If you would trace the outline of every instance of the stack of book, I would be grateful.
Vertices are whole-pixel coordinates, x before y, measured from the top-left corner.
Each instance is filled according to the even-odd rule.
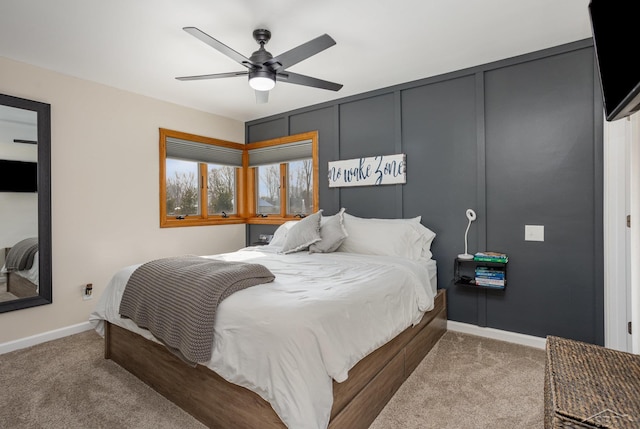
[[[506,263],[508,262],[508,258],[506,254],[497,252],[492,252],[486,251],[484,252],[477,252],[474,256],[474,261],[491,262]]]
[[[478,266],[475,270],[475,283],[477,286],[499,288],[505,288],[505,271],[498,268]]]

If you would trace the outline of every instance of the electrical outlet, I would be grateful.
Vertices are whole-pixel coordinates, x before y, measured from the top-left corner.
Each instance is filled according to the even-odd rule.
[[[92,296],[93,288],[91,283],[87,284],[82,286],[82,294],[83,300],[88,300],[92,299],[93,295]]]
[[[525,241],[537,241],[544,242],[544,225],[525,225]]]

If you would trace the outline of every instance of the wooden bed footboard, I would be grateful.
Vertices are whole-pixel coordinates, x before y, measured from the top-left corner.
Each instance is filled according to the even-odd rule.
[[[8,272],[7,275],[7,291],[20,298],[38,296],[38,287],[33,283],[27,279],[19,275],[12,272]]]
[[[105,358],[113,360],[210,428],[265,429],[282,429],[286,428],[268,402],[250,390],[228,382],[211,370],[201,365],[190,367],[163,346],[120,327],[107,322],[105,329]],[[435,300],[435,308],[426,314],[418,325],[408,328],[392,340],[363,359],[349,371],[349,378],[343,383],[333,383],[334,398],[329,429],[367,429],[402,384],[446,331],[446,290],[439,290]]]

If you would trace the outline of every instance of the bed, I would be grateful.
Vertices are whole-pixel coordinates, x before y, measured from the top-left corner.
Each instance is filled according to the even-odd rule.
[[[270,245],[245,248],[235,252],[204,257],[222,261],[260,263],[273,272],[276,280],[235,292],[221,302],[217,309],[211,359],[191,367],[169,350],[150,332],[137,326],[133,321],[119,316],[118,309],[128,280],[141,264],[126,267],[114,275],[90,316],[90,321],[105,340],[105,357],[115,361],[211,428],[367,428],[394,393],[446,330],[446,299],[444,290],[437,290],[435,283],[436,265],[429,248],[435,234],[421,225],[419,218],[407,220],[379,220],[356,218],[341,212],[333,216],[322,216],[321,211],[296,223],[288,223],[278,228]],[[382,242],[370,243],[372,227]],[[302,230],[315,223],[319,226],[311,235]],[[385,231],[379,231],[381,221]]]
[[[7,291],[8,292],[19,298],[37,296],[39,293],[39,277],[38,272],[39,262],[38,241],[36,237],[31,237],[20,241],[10,248],[4,248],[5,260],[0,272],[7,275]]]

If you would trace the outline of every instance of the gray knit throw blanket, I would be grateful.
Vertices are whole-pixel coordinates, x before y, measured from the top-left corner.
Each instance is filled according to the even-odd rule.
[[[221,301],[235,292],[256,285],[273,281],[275,277],[267,268],[259,264],[223,261],[188,255],[156,260],[143,264],[132,273],[124,291],[119,310],[121,316],[133,320],[138,326],[147,329],[173,352],[192,366],[199,362],[207,362],[211,358],[216,310]]]

